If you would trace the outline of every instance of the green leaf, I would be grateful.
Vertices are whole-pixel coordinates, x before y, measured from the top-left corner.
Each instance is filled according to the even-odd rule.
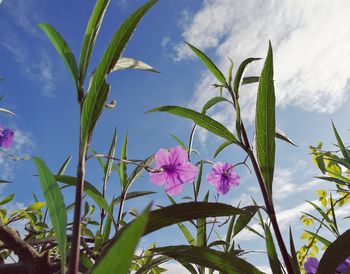
[[[45,202],[37,202],[32,204],[26,208],[26,211],[38,211],[46,205]]]
[[[239,67],[236,73],[234,81],[234,91],[237,97],[239,90],[239,85],[240,85],[243,74],[248,64],[249,64],[254,61],[260,60],[262,58],[248,58],[242,62]]]
[[[61,272],[64,273],[65,266],[66,250],[66,229],[67,221],[66,210],[63,197],[58,185],[56,181],[54,176],[44,162],[44,161],[37,157],[33,157],[34,162],[36,166],[38,172],[39,178],[49,212],[52,225],[55,232],[60,253],[61,257]]]
[[[348,230],[341,235],[332,243],[329,246],[326,250],[321,259],[316,273],[319,274],[324,274],[335,273],[337,267],[347,259],[350,255],[350,251],[349,247],[350,243],[350,230]]]
[[[110,86],[104,79],[97,90],[95,82],[96,74],[96,70],[91,77],[89,85],[89,91],[84,100],[83,105],[81,117],[81,139],[87,143],[90,139],[93,130],[97,121],[101,114],[108,96],[110,90]]]
[[[334,133],[336,137],[338,145],[341,151],[343,156],[348,163],[350,164],[350,153],[348,149],[345,146],[340,136],[339,135],[337,130],[333,122],[332,123],[333,128],[334,132]]]
[[[259,78],[261,77],[258,76],[251,76],[247,77],[244,77],[242,81],[241,85],[245,85],[253,83],[259,82]]]
[[[173,205],[152,211],[150,215],[146,230],[145,231],[145,235],[162,228],[178,223],[195,219],[210,217],[228,216],[235,215],[246,214],[250,214],[246,211],[238,208],[233,207],[229,205],[220,203],[200,202],[191,202],[187,203],[184,203]]]
[[[198,247],[192,246],[181,245],[177,246],[171,246],[156,248],[152,249],[157,253],[187,262],[197,264],[206,267],[214,269],[229,274],[240,274],[244,273],[255,274],[259,274],[263,273],[251,264],[244,260],[236,256],[215,250],[204,247]]]
[[[55,29],[55,28],[48,24],[39,24],[38,27],[45,33],[52,44],[56,49],[58,53],[61,57],[65,63],[73,79],[76,86],[77,88],[78,86],[78,70],[76,61],[74,56],[70,48],[66,42],[62,37]]]
[[[184,117],[193,121],[198,125],[206,129],[214,134],[232,142],[237,142],[236,137],[224,126],[215,120],[205,115],[190,109],[185,108],[176,106],[161,106],[163,107],[153,108],[146,113],[159,111],[163,112],[167,112],[175,115]]]
[[[154,159],[154,155],[152,155],[140,162],[140,163],[131,173],[127,180],[127,184],[126,188],[128,189],[135,180],[144,172],[145,168],[145,166],[149,166],[153,163]]]
[[[109,207],[107,202],[103,197],[101,193],[90,183],[88,181],[84,181],[84,191],[99,207],[105,209],[103,210],[109,211]],[[76,186],[77,179],[73,176],[69,176],[65,175],[63,176],[59,175],[61,176],[55,176],[55,179],[60,182],[71,186]]]
[[[277,138],[284,141],[289,143],[293,145],[293,146],[297,146],[283,131],[276,129],[275,136]]]
[[[159,71],[155,69],[151,66],[141,61],[130,58],[124,57],[120,57],[117,62],[115,66],[113,68],[111,72],[113,71],[129,69],[141,70],[148,71],[152,72],[159,73]]]
[[[72,158],[72,156],[69,156],[62,165],[57,173],[57,175],[64,175],[65,172]]]
[[[174,134],[170,134],[172,138],[174,138],[175,141],[185,150],[187,150],[187,148],[185,144],[175,135]]]
[[[223,74],[217,67],[209,58],[208,56],[207,56],[201,51],[189,43],[186,42],[186,43],[191,49],[199,58],[206,66],[212,73],[216,78],[219,81],[225,86],[227,86],[226,80],[224,75]]]
[[[117,137],[117,133],[115,128],[108,154],[108,157],[104,166],[104,184],[107,182],[110,175],[112,171],[113,159],[112,160],[113,156],[114,158],[116,145]]]
[[[171,260],[171,258],[164,256],[160,256],[156,258],[151,260],[146,264],[144,265],[135,272],[135,274],[141,274],[150,273],[147,271],[149,271],[154,267],[166,262],[170,260]]]
[[[106,82],[105,79],[108,73],[110,73],[118,61],[125,47],[141,19],[144,15],[158,0],[150,0],[126,19],[116,32],[103,55],[101,60],[91,79],[87,96],[84,101],[82,116],[82,140],[88,140],[94,127],[98,117],[100,116],[109,92],[109,86]]]
[[[223,102],[227,102],[232,104],[233,103],[224,97],[222,96],[217,96],[210,99],[210,100],[206,102],[206,103],[203,107],[201,112],[202,114],[206,114],[207,110],[209,109],[218,103]]]
[[[318,240],[322,243],[327,247],[330,246],[331,243],[332,242],[323,237],[317,234],[307,230],[304,231],[308,233],[312,236]]]
[[[124,139],[122,148],[121,153],[121,160],[119,164],[119,174],[121,185],[123,190],[126,188],[127,184],[127,175],[126,168],[127,170],[126,164],[122,161],[127,159],[127,151],[128,137],[128,133],[126,133]]]
[[[266,225],[264,226],[265,234],[266,248],[268,256],[269,262],[271,269],[274,274],[283,274],[280,261],[279,261],[275,246],[270,229],[268,225]]]
[[[103,20],[106,11],[110,1],[108,0],[97,0],[94,8],[86,28],[80,54],[80,62],[79,66],[80,74],[80,83],[82,86],[90,60],[97,36]]]
[[[3,205],[10,202],[11,201],[12,201],[15,195],[16,194],[12,194],[10,195],[9,195],[2,200],[0,201],[0,205]]]
[[[177,223],[177,224],[180,229],[182,233],[185,237],[187,241],[190,245],[196,245],[196,242],[194,238],[190,232],[187,228],[183,223]],[[167,196],[173,205],[176,204],[175,200],[169,195],[167,195]]]
[[[259,207],[255,206],[249,206],[242,208],[251,214],[244,215],[240,215],[237,220],[234,226],[234,235],[236,235],[247,226],[250,221],[254,216]]]
[[[255,126],[256,140],[256,146],[257,158],[264,181],[266,187],[269,194],[272,195],[272,185],[275,161],[275,130],[276,132],[275,123],[275,97],[273,77],[273,56],[271,44],[269,42],[269,49],[260,78],[257,97]]]
[[[226,141],[220,145],[216,150],[213,157],[215,158],[221,151],[233,143],[230,141]]]
[[[108,250],[107,252],[92,270],[91,274],[101,274],[112,273],[125,274],[129,272],[129,268],[131,264],[135,250],[140,239],[144,231],[146,226],[149,213],[149,208],[144,213],[129,225],[125,227],[122,232],[118,236],[116,240]]]
[[[297,257],[297,251],[296,253],[292,232],[290,227],[289,229],[290,243],[291,261],[295,274],[301,274],[301,273]]]
[[[153,194],[157,193],[156,192],[148,191],[136,191],[132,192],[128,192],[125,197],[125,200],[127,200],[143,196]],[[115,199],[113,199],[112,204],[113,207],[118,204],[119,204],[121,200],[121,196],[120,196]]]

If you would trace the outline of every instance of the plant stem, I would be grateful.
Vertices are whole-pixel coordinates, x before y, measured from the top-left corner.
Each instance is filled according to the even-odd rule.
[[[87,146],[87,141],[80,140],[79,156],[79,160],[77,172],[77,185],[75,199],[74,217],[73,226],[73,233],[71,245],[71,260],[68,274],[77,274],[79,267],[80,245],[80,236],[81,208],[83,191],[84,185],[85,173],[85,169]]]
[[[241,122],[241,127],[243,138],[244,144],[246,147],[249,157],[250,158],[255,172],[257,177],[258,181],[263,197],[266,208],[267,213],[272,224],[279,247],[282,256],[288,273],[290,274],[294,274],[293,267],[289,258],[290,257],[285,244],[277,222],[276,215],[272,199],[271,197],[269,198],[268,194],[261,172],[249,142],[244,125]]]

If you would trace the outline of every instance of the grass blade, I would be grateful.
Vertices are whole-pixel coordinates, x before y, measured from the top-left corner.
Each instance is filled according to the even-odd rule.
[[[58,185],[56,181],[54,176],[44,162],[44,161],[37,157],[33,157],[34,162],[38,171],[39,179],[44,195],[49,212],[52,225],[54,229],[56,236],[60,254],[61,256],[61,272],[64,273],[65,271],[66,245],[66,228],[67,222],[66,209],[63,197]]]

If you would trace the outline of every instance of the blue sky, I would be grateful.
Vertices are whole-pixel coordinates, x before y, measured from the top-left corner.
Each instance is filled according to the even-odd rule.
[[[205,51],[225,73],[229,65],[227,57],[232,57],[236,66],[247,57],[265,57],[269,38],[274,48],[275,76],[277,106],[277,127],[285,132],[299,147],[294,147],[278,141],[274,192],[279,219],[285,233],[291,223],[297,235],[301,228],[299,221],[300,211],[310,210],[305,203],[305,199],[316,200],[315,189],[331,187],[313,178],[318,172],[313,166],[308,148],[322,140],[328,149],[335,141],[330,128],[333,119],[344,140],[348,140],[349,129],[350,51],[350,25],[346,23],[350,12],[350,3],[344,0],[335,2],[321,1],[244,1],[220,0],[190,1],[182,0],[172,1],[162,0],[145,16],[123,55],[144,61],[159,70],[160,74],[128,70],[112,74],[107,80],[113,85],[110,100],[117,100],[117,108],[104,111],[95,131],[92,146],[98,152],[107,153],[115,126],[118,132],[118,153],[124,134],[129,131],[129,157],[141,159],[155,152],[161,147],[171,147],[176,144],[169,134],[175,134],[186,142],[192,124],[187,121],[161,113],[143,114],[148,110],[157,106],[169,104],[185,106],[199,110],[205,101],[217,94],[209,85],[216,82],[185,46],[183,42],[188,41]],[[7,79],[0,83],[0,92],[4,97],[2,106],[10,109],[18,115],[12,117],[1,115],[1,123],[16,130],[15,146],[10,152],[20,155],[37,155],[44,159],[54,172],[70,154],[74,156],[67,174],[75,174],[78,134],[78,110],[73,83],[68,72],[52,46],[36,25],[43,22],[52,24],[63,36],[78,57],[83,35],[94,1],[83,1],[5,0],[0,7],[0,76]],[[1,197],[16,191],[15,205],[25,205],[32,202],[31,193],[41,194],[32,160],[11,163],[0,158],[0,177],[10,179],[14,183],[0,189]],[[112,35],[122,20],[144,1],[112,0],[99,35],[89,72],[93,69]],[[247,206],[250,194],[261,201],[256,180],[244,167],[236,168],[242,178],[240,188],[231,190],[222,200],[236,205],[240,200]],[[254,104],[257,86],[253,84],[242,88],[241,103],[244,119],[251,135],[254,115]],[[162,189],[152,186],[146,173],[134,186],[132,190],[155,190],[159,194],[126,205],[142,209],[152,198],[158,204],[168,204]],[[204,159],[212,159],[213,152],[221,140],[198,129],[194,145]],[[143,240],[142,244],[146,246],[158,239],[162,245],[168,239],[173,244],[183,242],[183,238],[175,227]],[[233,147],[223,152],[218,160],[235,163],[244,160],[244,156],[237,148]],[[89,161],[87,179],[98,187],[101,183],[102,173],[95,162]],[[231,128],[230,112],[224,106],[213,109],[209,114]],[[263,249],[263,244],[247,234],[242,234],[241,247],[249,249]],[[262,67],[263,61],[251,64],[245,75],[257,75]],[[115,173],[110,180],[109,198],[118,191],[118,179]],[[261,267],[267,264],[265,256],[259,254],[248,258]],[[64,193],[68,203],[73,197],[71,192]],[[191,186],[187,185],[183,195],[191,194]],[[213,194],[215,190],[210,186],[205,186]],[[175,264],[169,266],[180,273]]]

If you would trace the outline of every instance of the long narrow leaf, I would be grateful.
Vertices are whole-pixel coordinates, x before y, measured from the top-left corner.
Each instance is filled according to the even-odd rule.
[[[114,35],[107,48],[91,80],[91,83],[88,89],[88,94],[84,103],[82,115],[82,136],[83,140],[88,140],[96,121],[102,110],[107,97],[108,96],[109,88],[105,80],[106,76],[113,68],[116,64],[130,38],[141,19],[144,15],[158,0],[150,0],[126,19]]]
[[[101,25],[106,11],[110,1],[108,0],[97,0],[94,8],[86,28],[80,54],[80,62],[79,66],[80,72],[80,79],[81,85],[85,77],[95,43]]]
[[[160,254],[175,258],[183,260],[187,262],[197,264],[230,274],[240,274],[244,273],[255,274],[259,274],[263,273],[254,266],[246,261],[238,257],[222,252],[204,247],[198,247],[190,246],[181,245],[177,246],[170,246],[158,248],[154,248],[153,251],[157,252]]]
[[[78,70],[76,61],[74,56],[70,48],[66,42],[62,37],[56,30],[55,28],[48,24],[39,24],[38,27],[45,33],[52,44],[56,49],[58,53],[61,57],[69,70],[70,73],[74,81],[76,86],[78,87]]]
[[[44,161],[37,157],[33,157],[34,162],[38,171],[39,179],[44,195],[49,212],[52,225],[54,229],[57,240],[58,245],[61,256],[61,271],[63,274],[65,269],[66,247],[66,228],[67,222],[66,209],[63,197],[54,176],[44,162]]]
[[[106,211],[110,210],[107,202],[103,197],[101,193],[90,183],[86,181],[84,183],[84,192],[100,207],[106,210]],[[73,176],[69,176],[65,175],[63,176],[55,176],[55,179],[60,182],[71,186],[76,186],[77,179]]]
[[[275,130],[276,132],[275,123],[275,97],[273,77],[273,56],[271,44],[269,42],[269,49],[261,75],[259,83],[256,107],[256,118],[255,122],[256,140],[256,146],[257,158],[262,175],[263,176],[265,185],[270,195],[272,195],[272,185],[275,161]]]
[[[283,274],[281,267],[281,264],[278,258],[275,245],[270,229],[268,225],[265,225],[265,234],[266,248],[268,256],[269,262],[271,269],[274,274]]]
[[[244,210],[230,206],[230,205],[220,203],[200,202],[191,202],[189,203],[185,203],[173,205],[152,211],[146,228],[145,233],[146,234],[153,232],[157,230],[177,223],[191,220],[201,218],[212,217],[227,216],[245,214],[251,214]]]
[[[109,248],[107,252],[102,258],[96,265],[90,274],[101,274],[112,273],[125,274],[129,272],[129,268],[131,264],[134,253],[138,243],[144,231],[147,221],[149,214],[148,208],[144,213],[129,225],[123,231],[117,238],[114,244]]]
[[[234,81],[234,91],[236,95],[238,95],[239,89],[239,85],[240,85],[243,74],[248,64],[249,64],[254,61],[260,60],[262,58],[248,58],[242,62],[239,67],[236,73]]]
[[[321,259],[316,273],[319,274],[324,274],[335,273],[337,267],[347,259],[350,255],[350,251],[349,247],[350,243],[350,230],[348,230],[341,235],[331,244],[329,246],[326,250]]]
[[[190,109],[185,108],[176,106],[161,106],[163,107],[153,108],[146,113],[159,111],[163,112],[167,112],[179,116],[189,119],[193,121],[198,125],[206,129],[212,133],[225,139],[232,142],[237,142],[236,137],[224,126],[215,120],[205,115]]]
[[[201,51],[200,50],[189,43],[186,43],[191,49],[200,59],[212,73],[216,78],[218,80],[225,86],[227,86],[226,80],[224,75],[223,74],[217,67],[213,62],[214,61],[210,60],[208,56],[207,56]]]

